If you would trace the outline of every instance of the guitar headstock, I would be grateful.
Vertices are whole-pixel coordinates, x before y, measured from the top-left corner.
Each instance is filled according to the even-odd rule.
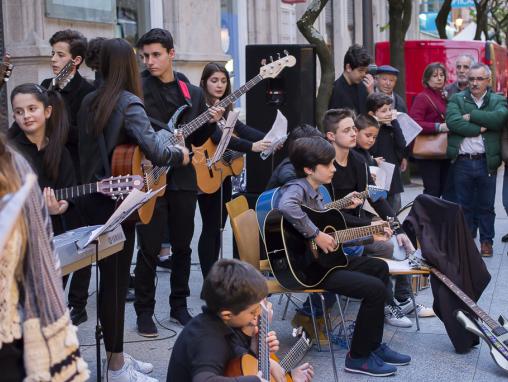
[[[262,65],[263,65],[260,69],[260,74],[264,79],[269,78],[274,78],[286,67],[291,67],[296,64],[296,60],[294,56],[290,55],[285,50],[285,56],[281,57],[280,53],[277,54],[278,59],[274,62],[273,57],[270,57],[271,61],[270,63],[266,64],[266,60],[263,60]]]
[[[302,341],[304,341],[310,348],[311,342],[311,340],[306,332],[301,325],[300,327],[294,328],[293,327],[292,336],[295,338],[299,337]]]
[[[387,217],[387,219],[386,219],[391,230],[396,230],[400,228],[401,226],[399,221],[394,217]]]
[[[60,71],[52,80],[51,83],[51,87],[54,88],[58,87],[60,88],[64,87],[62,85],[68,78],[72,72],[73,67],[74,68],[75,64],[73,60],[72,59],[67,62],[67,63]]]
[[[127,195],[134,189],[142,190],[144,185],[143,178],[138,175],[126,175],[128,176],[109,177],[111,178],[104,179],[98,182],[98,192],[105,195],[112,197],[113,199],[122,198]]]
[[[8,81],[12,73],[13,66],[10,62],[10,55],[6,53],[3,58],[3,60],[0,64],[0,83],[1,81],[0,87],[6,82]]]

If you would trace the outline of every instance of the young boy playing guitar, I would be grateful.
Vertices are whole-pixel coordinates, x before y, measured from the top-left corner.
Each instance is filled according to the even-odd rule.
[[[382,342],[385,305],[389,277],[388,266],[384,261],[367,257],[352,256],[346,267],[336,269],[328,274],[319,287],[331,292],[362,300],[353,335],[350,352],[346,355],[345,366],[346,371],[374,376],[386,376],[394,374],[397,370],[394,365],[407,365],[412,357],[395,352]],[[325,253],[333,252],[337,246],[335,239],[326,233],[319,230],[302,209],[302,205],[317,210],[323,210],[322,198],[318,191],[319,186],[330,183],[336,170],[334,165],[335,149],[331,144],[321,137],[299,138],[293,143],[290,158],[295,168],[298,178],[287,183],[281,189],[282,194],[277,207],[285,218],[306,239],[313,239],[318,247]],[[391,234],[390,230],[386,228],[387,234]]]
[[[261,311],[261,305],[268,293],[265,278],[250,264],[233,259],[222,259],[213,265],[203,284],[203,297],[206,302],[203,312],[192,319],[185,327],[177,339],[173,348],[168,368],[167,381],[218,382],[236,381],[241,382],[267,382],[270,376],[249,376],[225,377],[227,365],[230,361],[251,351],[252,343],[256,336],[257,321]],[[312,366],[306,363],[291,371],[291,376],[294,382],[310,382],[314,374]],[[277,382],[286,381],[285,372],[278,363],[271,359],[270,364],[271,377]],[[274,331],[269,331],[266,339],[270,352],[276,352],[280,346]]]

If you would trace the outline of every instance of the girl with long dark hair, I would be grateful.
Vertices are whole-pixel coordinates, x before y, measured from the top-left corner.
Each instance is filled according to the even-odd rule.
[[[225,205],[227,201],[231,200],[232,192],[231,178],[228,176],[223,182],[223,199],[221,200],[220,189],[211,194],[201,193],[197,196],[203,224],[198,246],[198,251],[203,278],[207,276],[210,269],[218,258],[220,250],[220,228],[224,226],[227,216]],[[231,84],[229,74],[225,67],[219,63],[211,62],[204,67],[199,85],[204,91],[208,106],[213,106],[231,93]],[[229,144],[228,149],[243,153],[252,152],[261,152],[270,146],[270,142],[264,139],[264,133],[237,121],[234,130],[236,136],[232,136]],[[225,121],[233,105],[229,105],[222,120],[218,122],[218,128],[211,138],[216,145],[220,140]],[[221,202],[222,204],[222,220],[221,217]]]
[[[190,160],[187,148],[166,146],[170,132],[163,130],[156,133],[151,126],[142,102],[139,72],[133,49],[125,40],[116,38],[104,41],[101,49],[100,60],[100,72],[104,80],[99,89],[91,93],[84,99],[78,116],[79,124],[79,151],[82,177],[81,182],[85,183],[104,178],[109,174],[112,154],[117,145],[127,143],[137,144],[149,160],[156,165],[162,166],[187,164]],[[105,345],[108,357],[107,379],[111,382],[118,381],[156,381],[144,374],[151,372],[153,365],[137,360],[123,352],[123,341],[125,302],[134,242],[134,228],[132,224],[122,224],[127,239],[122,251],[99,262],[100,274],[100,287],[98,293],[100,318],[103,328]],[[115,202],[101,195],[94,195],[86,199],[85,218],[88,224],[103,224],[114,211]]]

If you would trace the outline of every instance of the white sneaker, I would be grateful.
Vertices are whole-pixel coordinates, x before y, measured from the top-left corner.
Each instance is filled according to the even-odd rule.
[[[125,362],[122,368],[116,371],[110,370],[107,371],[107,381],[110,382],[158,382],[158,380],[154,378],[148,376],[135,370],[130,363]]]
[[[431,307],[427,307],[421,304],[416,304],[416,311],[418,315],[418,317],[422,318],[431,317],[435,316],[435,313]],[[411,299],[408,299],[402,302],[399,302],[399,307],[404,315],[407,315],[413,312],[414,312],[414,308],[413,303]]]
[[[384,309],[385,311],[385,323],[397,327],[401,327],[408,328],[412,326],[412,323],[410,319],[404,315],[398,306],[387,305]]]
[[[144,374],[147,374],[152,372],[154,368],[153,364],[146,362],[141,361],[136,359],[130,355],[124,352],[123,354],[125,363],[128,363],[137,371]]]

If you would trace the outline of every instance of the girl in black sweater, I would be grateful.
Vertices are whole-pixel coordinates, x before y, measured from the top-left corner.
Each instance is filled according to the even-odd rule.
[[[227,216],[225,205],[227,201],[231,200],[232,192],[231,178],[228,176],[223,182],[223,199],[220,201],[220,189],[211,194],[201,193],[197,196],[203,224],[198,246],[198,251],[203,277],[204,279],[212,266],[218,258],[220,250],[220,228],[224,226]],[[231,93],[231,86],[229,74],[223,65],[212,62],[205,66],[201,77],[200,86],[204,91],[207,104],[213,106]],[[239,152],[261,152],[270,146],[270,142],[263,139],[265,134],[238,121],[237,120],[234,130],[236,136],[232,136],[227,148]],[[225,119],[219,121],[218,127],[211,138],[214,143],[219,144],[222,134],[222,128],[225,124]],[[229,105],[223,117],[227,119],[228,112],[232,110],[232,105]],[[222,204],[222,220],[221,217],[221,202]]]

